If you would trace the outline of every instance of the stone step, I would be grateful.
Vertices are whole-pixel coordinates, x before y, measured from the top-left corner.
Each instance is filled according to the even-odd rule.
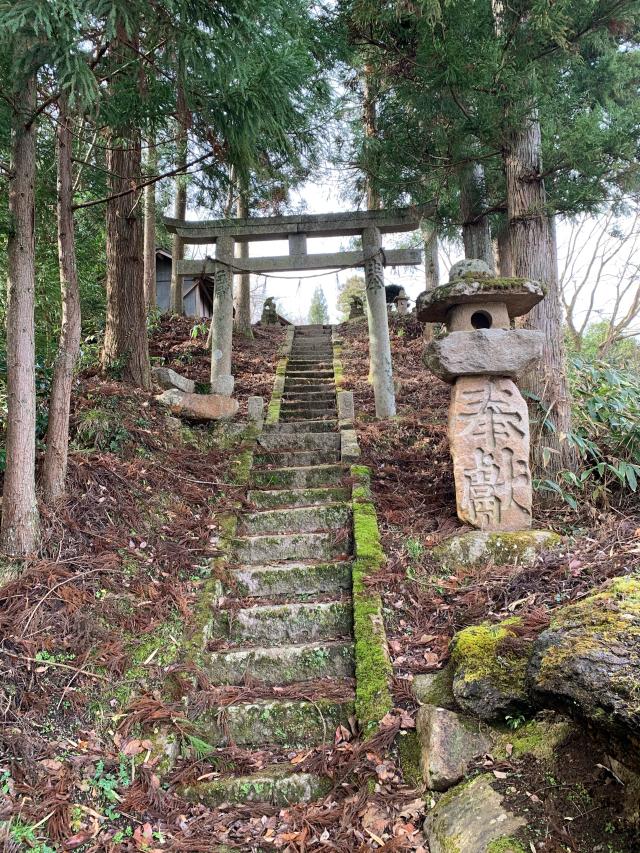
[[[315,368],[311,368],[313,369],[303,370],[304,369],[287,371],[286,378],[319,379],[334,379],[334,374],[333,369]]]
[[[273,645],[280,643],[306,643],[351,634],[353,618],[351,601],[330,601],[328,602],[299,602],[282,604],[256,605],[231,611],[219,609],[213,615],[211,626],[211,637],[223,638],[236,643],[247,642],[267,642]]]
[[[296,489],[313,488],[328,485],[334,485],[340,483],[348,474],[346,467],[341,465],[316,465],[296,468],[287,467],[270,469],[256,470],[251,471],[251,482],[254,487],[271,489],[282,488]]]
[[[205,665],[206,672],[213,682],[218,684],[241,685],[248,679],[265,684],[284,685],[323,678],[352,678],[355,672],[353,642],[348,639],[327,642],[277,646],[244,648],[235,648],[223,651],[210,653]]]
[[[335,414],[335,407],[329,409],[313,408],[305,409],[297,408],[284,411],[281,410],[281,420],[299,420],[306,417],[313,419],[320,417],[324,414]]]
[[[288,390],[285,388],[284,394],[281,402],[286,405],[297,403],[315,403],[334,402],[336,398],[335,387],[329,390],[311,391]]]
[[[351,497],[351,490],[347,487],[331,487],[329,488],[303,489],[259,490],[250,490],[247,494],[247,500],[258,509],[266,509],[289,506],[308,506],[339,502],[349,501]]]
[[[196,718],[198,736],[214,747],[223,747],[233,743],[239,746],[263,748],[266,744],[294,748],[298,748],[314,744],[333,744],[338,725],[348,726],[349,718],[354,712],[354,700],[333,701],[326,699],[318,699],[313,702],[302,700],[260,700],[248,703],[242,703],[211,709]]]
[[[300,411],[304,412],[318,410],[322,410],[328,412],[335,412],[336,408],[336,399],[334,395],[331,400],[302,400],[293,398],[289,399],[282,399],[280,408],[280,412]]]
[[[320,419],[316,420],[302,420],[298,422],[293,421],[285,423],[277,423],[265,426],[263,434],[284,433],[290,434],[295,433],[328,432],[333,432],[337,431],[338,423],[337,419]]]
[[[327,451],[340,450],[341,438],[339,433],[272,433],[265,433],[260,434],[257,442],[260,448],[271,451],[278,450],[316,450]]]
[[[293,358],[289,357],[287,364],[287,369],[304,369],[308,367],[314,369],[316,369],[321,366],[325,369],[333,369],[333,360],[331,357],[325,360],[319,362],[317,358],[307,357],[299,357]]]
[[[331,381],[323,384],[314,382],[310,382],[303,384],[297,382],[293,383],[285,383],[284,394],[287,395],[297,396],[298,394],[319,393],[325,394],[330,393],[335,396],[336,390],[335,384]]]
[[[234,550],[236,561],[241,564],[260,564],[293,560],[302,560],[311,559],[330,562],[333,558],[345,556],[351,552],[352,540],[350,529],[344,536],[335,531],[310,533],[272,534],[238,538],[234,540]]]
[[[308,450],[306,451],[270,451],[266,453],[258,453],[254,455],[254,466],[275,465],[279,467],[299,467],[328,464],[340,461],[340,452],[336,450],[323,451],[317,450]]]
[[[240,517],[239,530],[241,534],[251,535],[290,532],[302,532],[322,530],[333,530],[341,528],[351,522],[352,516],[351,505],[343,503],[336,503],[317,506],[273,509],[245,513]]]
[[[325,594],[330,593],[337,594],[344,590],[350,590],[352,582],[351,573],[351,563],[347,561],[333,563],[326,563],[254,566],[244,566],[230,571],[234,583],[232,591],[240,597],[266,597],[285,595]]]
[[[243,776],[222,776],[218,779],[198,782],[177,788],[177,793],[189,802],[202,804],[214,808],[224,803],[235,804],[250,802],[263,802],[282,807],[292,803],[307,802],[320,798],[331,790],[332,782],[327,778],[314,774],[293,772],[290,764],[282,764],[266,768],[255,774]]]

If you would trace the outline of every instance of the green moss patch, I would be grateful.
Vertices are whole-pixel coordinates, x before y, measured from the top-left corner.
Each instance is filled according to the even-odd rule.
[[[386,558],[381,546],[376,514],[371,495],[369,469],[363,466],[351,466],[351,475],[357,482],[353,488],[353,517],[354,539],[353,592],[354,625],[356,660],[356,714],[365,736],[375,732],[381,719],[392,709],[393,703],[389,685],[392,674],[392,667],[388,652],[382,612],[381,596],[367,588],[364,580],[383,566]]]

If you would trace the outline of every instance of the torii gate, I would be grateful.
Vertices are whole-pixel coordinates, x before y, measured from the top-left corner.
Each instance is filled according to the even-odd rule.
[[[387,265],[418,265],[421,261],[421,251],[417,249],[382,250],[382,234],[413,231],[419,227],[420,216],[412,209],[398,209],[344,213],[191,221],[164,218],[168,231],[177,234],[185,244],[216,244],[216,258],[212,259],[179,261],[176,272],[181,282],[183,276],[214,275],[214,289],[212,325],[211,392],[231,396],[234,384],[231,368],[233,317],[233,273],[258,273],[290,272],[355,267],[364,267],[365,272],[371,365],[377,417],[386,418],[396,414],[383,268]],[[362,236],[362,250],[346,252],[307,254],[307,236],[312,237]],[[289,239],[289,252],[285,256],[234,258],[235,243]]]

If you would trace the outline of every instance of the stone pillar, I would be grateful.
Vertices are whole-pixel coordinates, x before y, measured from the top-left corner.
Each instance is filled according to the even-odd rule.
[[[381,252],[381,237],[379,229],[375,227],[368,227],[363,232],[363,249],[365,260],[365,274],[371,374],[374,389],[376,416],[380,419],[394,417],[396,410],[385,288]]]
[[[261,428],[264,420],[264,399],[260,396],[251,396],[248,400],[248,413],[249,421],[253,423]]]
[[[338,419],[340,423],[353,423],[355,415],[353,392],[349,391],[337,391],[337,403]]]
[[[218,265],[214,278],[212,329],[211,373],[211,392],[231,397],[234,385],[234,379],[231,373],[232,339],[233,327],[233,274],[227,264],[233,264],[234,240],[230,236],[217,239],[216,248],[216,258],[226,263]]]
[[[449,418],[449,438],[455,477],[457,514],[462,521],[482,530],[501,531],[516,531],[532,527],[532,486],[529,462],[530,441],[528,407],[512,379],[486,376],[464,376],[457,379],[453,387]]]

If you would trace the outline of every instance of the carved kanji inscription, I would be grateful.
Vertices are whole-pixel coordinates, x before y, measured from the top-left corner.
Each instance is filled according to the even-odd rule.
[[[454,465],[457,511],[461,520],[483,530],[519,530],[531,527],[532,488],[529,461],[529,423],[527,406],[517,387],[510,379],[483,377],[460,377],[454,385],[449,416],[449,436]]]

